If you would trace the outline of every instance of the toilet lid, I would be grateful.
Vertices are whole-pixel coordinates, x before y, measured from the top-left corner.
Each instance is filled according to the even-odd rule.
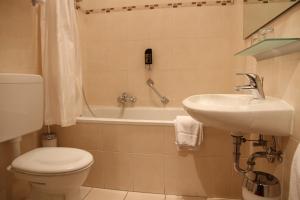
[[[79,170],[89,166],[93,163],[93,156],[88,152],[80,149],[60,147],[45,147],[41,148],[37,148],[22,155],[16,158],[12,163],[12,168],[19,171],[37,174],[49,174],[62,173],[66,173]]]

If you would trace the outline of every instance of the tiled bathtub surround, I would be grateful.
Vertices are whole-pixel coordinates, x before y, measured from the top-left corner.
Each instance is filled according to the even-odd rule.
[[[107,15],[98,14],[88,15],[79,13],[81,39],[84,59],[84,87],[86,91],[88,100],[91,105],[117,105],[116,98],[125,91],[137,97],[136,106],[161,106],[159,99],[146,84],[146,80],[150,77],[155,83],[156,88],[170,99],[168,106],[181,106],[181,101],[188,96],[201,93],[229,93],[233,92],[234,60],[233,55],[236,50],[233,35],[241,31],[235,22],[241,20],[235,16],[238,8],[235,4],[230,6],[214,6],[192,7],[183,7],[179,9],[166,9],[142,10],[135,12],[114,12]],[[112,8],[138,4],[146,4],[150,1],[107,1],[87,0],[80,2],[84,8]],[[144,52],[146,48],[153,48],[153,67],[150,72],[145,70],[144,61]],[[166,3],[170,1],[153,1],[153,5],[157,2]],[[189,1],[181,1],[184,3]]]
[[[178,153],[175,143],[174,127],[162,126],[130,125],[117,125],[81,123],[75,126],[67,128],[62,128],[56,127],[60,146],[76,147],[88,150],[94,155],[96,161],[85,185],[93,187],[141,192],[159,193],[163,194],[231,198],[241,198],[241,177],[236,174],[233,170],[232,163],[232,139],[227,132],[209,128],[205,129],[204,141],[198,151],[192,152],[184,151]],[[263,166],[258,166],[258,169],[266,170],[271,172],[281,179],[281,165],[272,165],[265,162]],[[242,146],[242,163],[245,164],[249,150],[248,145]]]
[[[92,9],[85,9],[80,6],[80,3],[77,3],[76,6],[77,9],[86,14],[108,13],[117,12],[133,11],[144,10],[162,9],[169,8],[199,7],[206,6],[220,6],[232,5],[234,4],[234,0],[219,0],[217,1],[194,1],[190,2],[162,3],[153,4],[137,5],[126,6],[120,7],[116,7]]]
[[[239,197],[239,190],[240,178],[232,171],[231,144],[231,139],[228,135],[216,130],[206,130],[205,141],[198,152],[192,153],[186,152],[178,153],[176,148],[173,127],[155,126],[117,125],[93,124],[81,124],[68,128],[57,128],[59,143],[62,146],[68,146],[82,148],[88,150],[95,156],[96,162],[86,183],[87,186],[141,192],[160,193],[184,195],[219,197]],[[229,183],[228,180],[236,180]]]

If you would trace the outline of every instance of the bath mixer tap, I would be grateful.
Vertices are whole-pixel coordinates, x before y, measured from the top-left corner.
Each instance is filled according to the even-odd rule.
[[[133,104],[137,101],[137,98],[134,96],[127,94],[129,93],[123,92],[117,99],[118,103],[122,104],[123,105],[128,104],[126,103]]]
[[[251,90],[254,95],[256,99],[265,99],[265,97],[263,89],[263,77],[260,77],[259,75],[252,73],[238,73],[235,75],[243,75],[247,77],[249,81],[249,84],[247,85],[236,86],[235,90],[237,91],[244,90]]]

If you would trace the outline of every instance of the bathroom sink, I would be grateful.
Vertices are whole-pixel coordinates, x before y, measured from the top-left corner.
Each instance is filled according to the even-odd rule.
[[[283,100],[271,97],[266,97],[266,99],[254,99],[253,95],[231,94],[205,94],[201,95],[196,95],[188,97],[183,101],[183,105],[186,111],[194,118],[199,121],[203,122],[205,126],[209,126],[228,130],[234,133],[242,134],[247,133],[260,133],[266,135],[283,136],[287,136],[291,134],[294,109]]]

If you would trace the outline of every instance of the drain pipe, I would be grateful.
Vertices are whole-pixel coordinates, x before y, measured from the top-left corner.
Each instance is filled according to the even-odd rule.
[[[246,170],[241,168],[240,165],[240,157],[241,153],[240,152],[240,148],[242,143],[246,142],[246,139],[242,137],[244,136],[236,135],[232,134],[233,139],[233,143],[234,149],[233,148],[234,162],[234,170],[241,175],[243,175],[248,171]]]
[[[255,162],[256,159],[259,158],[263,158],[267,159],[268,158],[267,153],[268,152],[256,152],[252,154],[251,155],[248,159],[247,162],[248,168],[247,166],[247,171],[253,171],[253,169],[256,163]]]

